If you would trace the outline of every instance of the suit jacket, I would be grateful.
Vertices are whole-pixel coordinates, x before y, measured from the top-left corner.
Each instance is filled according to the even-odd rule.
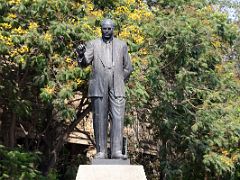
[[[86,65],[92,64],[92,73],[89,82],[88,97],[102,97],[105,91],[107,91],[106,72],[106,63],[103,57],[102,43],[104,43],[102,38],[98,38],[87,43],[86,50],[83,57],[79,58],[80,63]],[[125,82],[129,77],[133,69],[128,52],[128,49],[126,43],[116,38],[113,38],[113,49],[112,47],[113,52],[112,57],[113,55],[113,68],[112,66],[113,74],[113,80],[114,90],[115,96],[120,97],[125,97]]]

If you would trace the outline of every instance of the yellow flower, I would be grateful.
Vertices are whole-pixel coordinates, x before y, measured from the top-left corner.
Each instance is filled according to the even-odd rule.
[[[7,18],[14,19],[18,16],[15,14],[9,13],[7,17]]]
[[[136,57],[132,57],[131,61],[132,61],[133,64],[137,62],[139,59]]]
[[[14,50],[10,52],[10,56],[13,57],[14,57],[19,54],[17,50]]]
[[[128,29],[124,29],[122,30],[124,31],[120,32],[119,37],[124,39],[128,39],[129,36],[130,38],[130,34],[131,35],[129,30]]]
[[[239,158],[237,154],[234,154],[231,158],[233,162],[237,162]]]
[[[75,67],[79,66],[77,65],[79,64],[75,61],[71,63],[73,64],[72,65]]]
[[[75,8],[78,8],[76,9],[80,8],[80,7],[82,4],[78,2],[76,3],[75,4]]]
[[[94,32],[96,35],[96,36],[100,37],[101,35],[101,28],[96,28],[94,31]]]
[[[50,42],[52,41],[52,35],[48,32],[46,32],[43,38],[44,38],[45,41]]]
[[[134,2],[135,4],[135,0],[126,0],[126,3],[129,5],[133,4]]]
[[[54,92],[54,87],[50,87],[48,85],[45,89],[44,87],[44,91],[49,94],[53,94]]]
[[[221,42],[219,41],[213,41],[215,42],[211,42],[214,47],[217,48],[221,47]]]
[[[218,73],[222,72],[224,69],[222,64],[218,64],[214,66],[216,67],[215,68]]]
[[[146,8],[147,7],[143,7],[140,9],[135,9],[129,16],[130,19],[135,20],[143,20],[147,21],[151,20],[152,16],[153,18],[153,13]]]
[[[69,63],[67,67],[68,67],[68,70],[73,70],[75,67],[75,65],[71,63]]]
[[[148,53],[146,48],[141,48],[139,52],[140,52],[141,55],[147,55]]]
[[[139,1],[139,8],[146,9],[148,8],[148,5],[142,1]]]
[[[84,84],[85,81],[78,78],[76,81],[77,85],[81,85]]]
[[[84,69],[85,74],[86,73],[90,73],[92,70],[93,69],[89,66],[85,68]]]
[[[131,25],[126,28],[130,30],[129,31],[133,32],[131,33],[139,34],[140,32],[139,27],[132,25]]]
[[[59,58],[59,54],[57,54],[55,53],[52,58],[57,59]]]
[[[91,25],[89,25],[85,23],[82,25],[84,29],[88,29],[91,30],[93,29],[89,26]]]
[[[0,34],[0,40],[5,44],[9,46],[13,46],[14,45],[12,41],[11,37],[7,37]]]
[[[24,64],[26,63],[24,58],[22,56],[18,61],[19,63]]]
[[[141,36],[139,35],[134,38],[134,39],[136,43],[140,45],[141,44],[144,42],[144,38]]]
[[[130,19],[135,20],[141,20],[141,16],[139,14],[135,13],[131,13],[129,16]]]
[[[2,42],[5,38],[5,37],[0,34],[0,39]]]
[[[140,45],[141,44],[144,42],[144,38],[141,34],[141,32],[139,28],[139,27],[132,25],[124,27],[123,28],[122,32],[120,32],[119,37],[125,39],[130,39],[134,41],[136,43]]]
[[[10,0],[8,3],[11,5],[16,5],[20,4],[21,0]]]
[[[125,15],[130,13],[129,9],[125,6],[119,6],[118,8],[117,6],[116,12],[115,10],[116,14],[120,14],[118,15],[123,14]]]
[[[73,47],[73,43],[69,43],[67,46],[68,48],[72,48]]]
[[[25,45],[22,46],[22,47],[18,49],[18,52],[23,53],[30,51],[29,50],[27,46]]]
[[[12,32],[18,34],[22,35],[27,33],[28,32],[21,27],[19,27],[14,29],[13,28]]]
[[[147,59],[142,59],[142,64],[144,65],[148,65],[148,63]]]
[[[29,26],[29,30],[33,30],[38,28],[38,24],[35,22],[30,22]]]
[[[11,46],[13,46],[14,45],[12,41],[8,41],[7,40],[6,45]]]
[[[69,20],[70,22],[70,23],[74,24],[76,20],[76,19],[73,18]]]
[[[87,3],[86,6],[86,10],[88,11],[92,11],[94,9],[94,5],[91,3]]]
[[[210,5],[208,5],[206,9],[208,12],[212,12],[213,10],[212,6]]]
[[[151,12],[145,12],[144,15],[145,18],[149,18],[148,19],[153,17],[153,13]]]
[[[99,11],[92,11],[90,14],[96,17],[101,18],[103,15],[103,11],[97,10]]]
[[[225,156],[226,156],[230,153],[226,150],[225,150],[221,152],[223,153],[222,154]]]
[[[11,24],[5,23],[0,23],[0,28],[1,26],[0,30],[1,29],[3,28],[4,29],[11,29],[12,28]]]
[[[226,164],[228,166],[232,166],[233,165],[233,161],[229,158],[225,156],[221,156],[220,158],[222,162]]]
[[[72,59],[68,57],[64,60],[68,63],[69,63],[73,60]]]

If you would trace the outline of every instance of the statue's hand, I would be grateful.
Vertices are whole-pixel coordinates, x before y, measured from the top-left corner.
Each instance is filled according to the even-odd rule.
[[[83,56],[86,50],[85,44],[80,44],[76,49],[76,51],[79,57],[80,55],[80,57]]]

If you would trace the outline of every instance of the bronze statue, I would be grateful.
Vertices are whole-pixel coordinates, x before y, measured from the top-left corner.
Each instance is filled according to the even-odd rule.
[[[110,118],[111,159],[124,159],[124,155],[122,154],[123,132],[123,128],[125,105],[125,83],[128,79],[133,69],[128,52],[127,44],[125,42],[118,39],[113,36],[114,24],[111,19],[103,19],[101,26],[102,37],[88,42],[86,46],[82,44],[77,48],[78,58],[79,65],[87,65],[91,64],[93,69],[89,83],[88,95],[91,99],[93,110],[93,122],[97,153],[94,158],[101,159],[107,159],[107,140],[108,118],[109,116]]]

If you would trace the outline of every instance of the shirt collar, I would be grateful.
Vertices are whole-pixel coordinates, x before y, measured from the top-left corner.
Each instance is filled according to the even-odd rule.
[[[104,39],[102,38],[101,37],[102,41],[103,42],[106,44],[111,44],[113,40],[113,36],[110,40],[106,41],[102,40]]]

